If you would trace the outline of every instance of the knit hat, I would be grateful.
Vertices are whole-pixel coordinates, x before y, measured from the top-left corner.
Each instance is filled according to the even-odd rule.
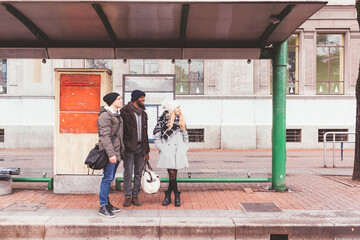
[[[131,102],[134,102],[138,99],[143,96],[146,96],[145,92],[144,92],[140,90],[134,90],[133,92],[132,90],[131,97]]]
[[[106,94],[103,98],[103,100],[109,105],[107,106],[111,106],[115,100],[116,100],[118,96],[119,96],[121,95],[115,92],[113,92]]]
[[[180,104],[174,100],[170,100],[172,101],[167,101],[163,103],[162,104],[162,108],[166,110],[170,113],[172,113],[176,108],[180,106]]]

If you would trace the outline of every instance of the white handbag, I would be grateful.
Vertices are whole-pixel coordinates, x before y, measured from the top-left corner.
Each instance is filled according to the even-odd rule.
[[[154,172],[150,165],[149,161],[145,161],[144,166],[142,171],[141,186],[144,192],[148,194],[152,194],[157,193],[160,187],[160,179],[158,175]]]

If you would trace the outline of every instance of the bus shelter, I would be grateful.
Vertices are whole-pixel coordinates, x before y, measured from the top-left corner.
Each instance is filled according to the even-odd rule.
[[[251,0],[244,1],[226,0],[201,0],[196,1],[184,0],[135,0],[131,1],[117,0],[96,1],[92,0],[0,0],[0,58],[63,59],[273,59],[273,83],[272,164],[272,188],[281,191],[286,190],[285,178],[286,174],[286,92],[287,38],[304,22],[328,2],[324,0]]]

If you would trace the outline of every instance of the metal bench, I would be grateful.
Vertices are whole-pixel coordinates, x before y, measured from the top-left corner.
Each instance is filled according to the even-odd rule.
[[[11,187],[12,180],[11,175],[19,175],[20,173],[20,168],[0,168],[0,195],[6,195],[11,193],[12,191],[12,185]]]

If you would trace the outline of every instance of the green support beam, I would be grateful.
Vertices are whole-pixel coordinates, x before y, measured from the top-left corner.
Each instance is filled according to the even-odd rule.
[[[286,191],[285,179],[286,181],[286,77],[287,55],[287,40],[283,43],[275,46],[275,55],[273,59],[273,116],[272,143],[272,188],[277,191]]]

